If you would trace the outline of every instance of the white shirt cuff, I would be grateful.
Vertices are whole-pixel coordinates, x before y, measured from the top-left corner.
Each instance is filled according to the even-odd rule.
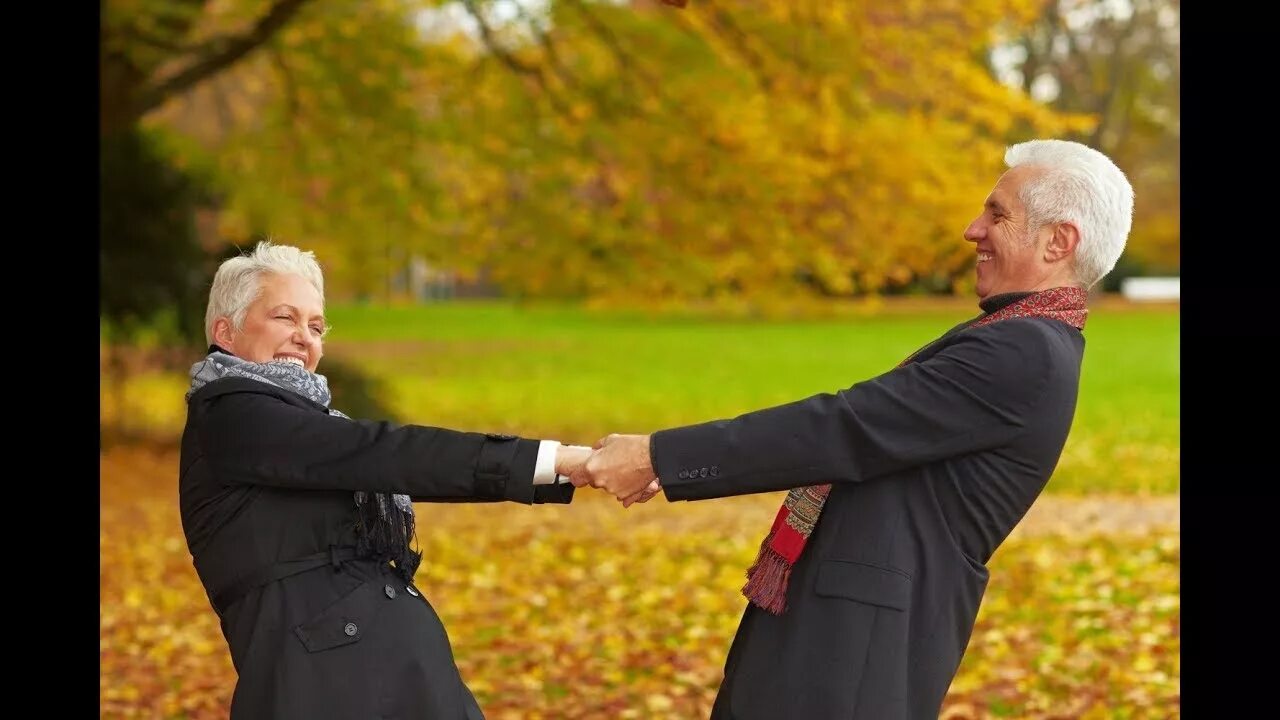
[[[557,484],[557,475],[555,471],[555,465],[556,453],[561,444],[557,441],[551,440],[541,440],[539,447],[532,484],[537,485]]]

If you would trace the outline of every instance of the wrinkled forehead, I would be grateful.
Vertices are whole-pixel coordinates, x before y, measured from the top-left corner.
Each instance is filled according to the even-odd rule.
[[[1019,166],[1010,169],[1002,175],[987,198],[988,204],[995,204],[1009,211],[1023,209],[1021,194],[1023,187],[1030,181],[1038,177],[1044,172],[1043,168],[1031,166]]]
[[[284,305],[289,305],[309,315],[321,315],[324,310],[323,299],[312,283],[297,274],[264,274],[259,279],[260,284],[258,297],[254,304],[269,308]]]

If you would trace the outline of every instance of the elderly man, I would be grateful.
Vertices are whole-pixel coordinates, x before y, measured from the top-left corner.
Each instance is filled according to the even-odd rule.
[[[1112,269],[1124,248],[1132,219],[1133,191],[1125,176],[1106,156],[1081,144],[1038,139],[1007,148],[1004,173],[963,235],[976,249],[977,292],[982,314],[957,326],[886,373],[843,390],[723,420],[640,435],[610,435],[571,481],[604,489],[628,504],[649,499],[655,476],[669,500],[694,500],[789,489],[742,590],[749,601],[726,661],[725,676],[711,715],[716,720],[935,718],[966,648],[988,580],[985,564],[1039,495],[1060,457],[1075,410],[1083,351],[1087,290]]]

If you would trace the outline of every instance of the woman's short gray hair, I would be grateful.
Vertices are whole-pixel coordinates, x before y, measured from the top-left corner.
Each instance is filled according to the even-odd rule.
[[[1028,227],[1034,229],[1049,223],[1070,221],[1076,225],[1081,235],[1075,258],[1075,277],[1088,289],[1112,270],[1124,250],[1132,222],[1135,193],[1124,173],[1104,154],[1083,144],[1059,140],[1034,140],[1007,147],[1004,160],[1007,167],[1034,166],[1045,171],[1023,185],[1020,195],[1027,211]]]
[[[295,274],[310,282],[324,301],[324,283],[323,274],[313,252],[286,245],[276,245],[269,241],[261,241],[252,252],[225,260],[219,267],[213,280],[206,312],[205,324],[206,342],[213,344],[213,325],[219,317],[229,317],[237,330],[242,329],[247,310],[261,293],[261,276],[271,274]]]

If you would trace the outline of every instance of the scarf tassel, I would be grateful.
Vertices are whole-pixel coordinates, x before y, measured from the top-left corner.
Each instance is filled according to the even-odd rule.
[[[362,554],[394,562],[397,573],[410,584],[421,561],[422,552],[411,550],[409,540],[415,536],[413,513],[401,511],[384,493],[370,494],[361,493],[357,498],[358,511],[357,530],[357,549]]]
[[[756,561],[747,572],[748,581],[742,589],[743,594],[753,603],[774,615],[781,615],[786,609],[786,593],[793,565],[771,547],[774,533],[770,533],[762,545],[761,551]]]

